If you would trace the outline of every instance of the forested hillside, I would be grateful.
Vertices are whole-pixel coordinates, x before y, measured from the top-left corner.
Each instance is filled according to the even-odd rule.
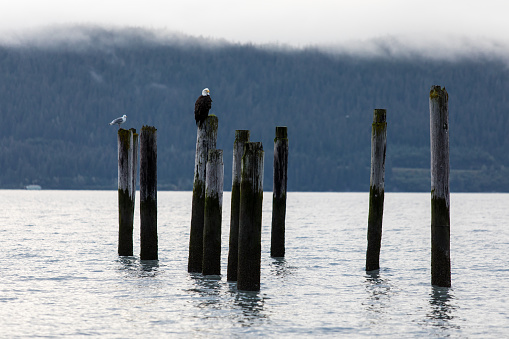
[[[210,88],[213,101],[212,113],[219,117],[218,148],[224,149],[225,173],[225,191],[231,188],[231,160],[235,129],[250,129],[252,141],[262,141],[265,149],[265,190],[272,189],[272,163],[275,126],[288,126],[290,148],[288,186],[291,191],[369,191],[370,142],[373,108],[386,108],[388,125],[386,175],[386,191],[430,191],[429,118],[428,98],[431,85],[445,86],[449,94],[450,128],[451,191],[509,191],[509,71],[504,61],[466,58],[452,62],[420,58],[372,57],[327,54],[314,49],[295,50],[262,48],[249,45],[223,44],[219,46],[195,40],[189,43],[159,43],[132,32],[108,32],[98,30],[88,32],[90,39],[87,45],[65,43],[44,47],[40,45],[0,46],[0,188],[22,188],[28,184],[38,184],[47,189],[116,189],[117,166],[116,141],[117,128],[107,123],[125,113],[128,121],[122,127],[140,130],[143,125],[154,125],[158,131],[158,181],[160,189],[192,190],[196,129],[193,113],[194,102],[204,87]],[[101,36],[106,33],[115,35],[107,40]]]

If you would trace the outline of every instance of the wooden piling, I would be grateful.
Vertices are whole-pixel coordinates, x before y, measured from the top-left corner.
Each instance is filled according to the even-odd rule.
[[[238,261],[238,243],[239,223],[240,201],[241,164],[245,143],[249,141],[250,134],[249,130],[235,130],[235,139],[233,147],[232,179],[231,198],[231,215],[230,222],[229,245],[227,273],[227,281],[237,281]]]
[[[381,244],[384,197],[384,178],[385,172],[386,140],[387,127],[386,118],[386,109],[375,109],[372,126],[371,151],[371,164],[370,187],[368,223],[367,242],[368,242],[366,256],[366,271],[376,270],[380,268],[379,263]]]
[[[208,160],[206,166],[205,206],[204,221],[203,246],[203,263],[202,271],[203,275],[220,275],[221,241],[222,208],[223,198],[224,167],[223,160],[223,150],[211,149],[208,153]]]
[[[285,226],[286,204],[287,182],[288,152],[288,146],[287,127],[281,127],[278,126],[275,133],[274,146],[273,180],[273,195],[272,214],[271,237],[271,257],[284,257],[285,253]]]
[[[140,135],[140,260],[158,260],[157,210],[157,128],[149,126],[143,126]]]
[[[202,272],[203,256],[203,238],[204,218],[206,174],[206,165],[209,149],[215,149],[217,139],[218,119],[216,116],[212,115],[207,117],[204,123],[200,124],[197,129],[197,135],[194,178],[191,221],[188,264],[188,272]]]
[[[133,135],[133,140],[132,155],[131,159],[132,165],[132,186],[135,194],[136,193],[137,181],[138,170],[139,150],[139,135],[134,128],[129,129],[132,131]],[[133,203],[136,200],[134,199],[133,199]],[[133,210],[134,208],[134,203],[133,204]],[[134,215],[134,210],[133,213]]]
[[[240,192],[239,244],[237,286],[238,290],[253,291],[260,291],[261,245],[262,210],[263,192],[263,174],[264,154],[261,142],[247,142],[245,145],[244,155],[242,159],[241,187]]]
[[[132,128],[130,130],[133,136],[133,141],[130,156],[129,154],[131,164],[130,166],[132,171],[131,175],[132,187],[133,191],[132,200],[132,205],[133,225],[134,223],[135,201],[136,194],[138,167],[138,163],[139,141],[139,136],[137,132],[136,134],[136,129]]]
[[[451,287],[450,239],[450,207],[449,174],[450,170],[449,163],[449,139],[448,116],[448,95],[447,91],[439,86],[431,86],[429,99],[430,117],[431,166],[431,276],[432,285],[443,287]]]
[[[134,209],[134,190],[132,185],[133,165],[132,161],[133,133],[131,130],[126,130],[122,128],[118,130],[118,198],[119,220],[118,256],[133,256],[133,231]]]

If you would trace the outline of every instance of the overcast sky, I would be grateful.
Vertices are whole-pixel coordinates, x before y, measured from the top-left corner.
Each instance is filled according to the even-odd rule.
[[[153,0],[0,0],[0,38],[19,35],[27,31],[31,34],[45,27],[57,24],[91,24],[109,27],[141,27],[151,29],[174,31],[190,35],[222,39],[234,42],[250,42],[258,44],[277,43],[301,47],[309,45],[350,44],[378,38],[397,37],[409,43],[440,44],[444,46],[468,44],[494,44],[509,45],[509,0],[459,1],[367,0],[349,1],[327,0],[259,0],[255,1],[203,0],[186,1]]]

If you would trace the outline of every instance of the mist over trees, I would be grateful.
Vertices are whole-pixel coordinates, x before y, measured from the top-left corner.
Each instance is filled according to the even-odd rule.
[[[231,161],[235,129],[250,129],[252,141],[262,141],[265,152],[265,190],[272,190],[273,140],[276,126],[288,126],[289,144],[288,189],[294,191],[369,191],[370,143],[373,108],[387,108],[386,191],[430,191],[429,90],[432,85],[445,86],[449,94],[451,191],[509,191],[509,111],[509,71],[506,63],[499,59],[465,57],[454,61],[424,58],[372,57],[326,53],[316,49],[263,48],[256,46],[193,40],[162,43],[139,31],[117,31],[92,30],[84,33],[87,39],[50,45],[35,44],[0,46],[0,188],[21,188],[29,184],[38,184],[47,189],[117,189],[117,128],[107,123],[126,113],[128,121],[121,127],[141,129],[142,125],[154,125],[158,131],[158,183],[161,190],[192,190],[196,131],[193,112],[194,102],[204,87],[210,88],[213,104],[211,112],[219,117],[218,147],[224,150],[225,174],[225,191],[231,188]]]

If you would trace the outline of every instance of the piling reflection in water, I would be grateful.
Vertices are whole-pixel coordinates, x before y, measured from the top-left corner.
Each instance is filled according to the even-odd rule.
[[[261,293],[257,291],[238,291],[236,287],[236,283],[226,282],[222,281],[221,276],[204,276],[198,273],[191,273],[190,276],[195,286],[196,287],[187,291],[196,293],[193,298],[195,307],[202,309],[208,308],[221,311],[222,313],[240,326],[247,327],[258,325],[269,318],[264,309],[265,300]]]
[[[133,256],[127,256],[125,257],[119,257],[117,261],[120,265],[119,266],[119,271],[123,271],[127,276],[143,278],[144,277],[153,277],[157,276],[160,271],[159,268],[159,260],[139,260]]]
[[[155,277],[159,272],[159,261],[157,260],[141,260],[140,263],[140,268],[139,273],[140,271],[140,276],[149,277]]]
[[[197,293],[199,298],[196,300],[198,301],[196,305],[198,308],[211,307],[215,309],[220,309],[224,306],[221,305],[223,301],[221,288],[220,281],[220,276],[204,276],[200,274],[196,273],[191,273],[190,276],[192,278],[193,282],[196,287],[190,291]]]
[[[367,315],[370,323],[380,323],[385,320],[385,314],[390,305],[391,297],[393,293],[392,287],[388,279],[381,278],[380,274],[380,270],[374,270],[365,273],[366,280],[366,291],[368,294],[368,299],[364,304],[369,312]]]
[[[136,266],[137,259],[133,256],[120,256],[117,261],[119,264],[118,270],[125,273],[130,274],[134,271],[136,270]]]
[[[292,269],[293,271],[294,267],[288,266],[288,264],[285,258],[279,257],[271,257],[270,265],[270,269],[271,275],[276,277],[277,278],[284,278],[289,275],[292,274]]]
[[[261,322],[268,319],[267,315],[264,311],[264,304],[265,302],[259,291],[239,291],[236,296],[234,304],[242,311],[242,317],[239,318],[238,321],[242,326],[252,326]]]
[[[430,310],[427,314],[427,323],[437,327],[441,329],[445,329],[454,328],[458,329],[461,327],[453,323],[456,306],[454,306],[454,297],[452,294],[452,289],[448,287],[444,287],[432,286],[432,290],[430,294],[429,305],[430,303]]]

